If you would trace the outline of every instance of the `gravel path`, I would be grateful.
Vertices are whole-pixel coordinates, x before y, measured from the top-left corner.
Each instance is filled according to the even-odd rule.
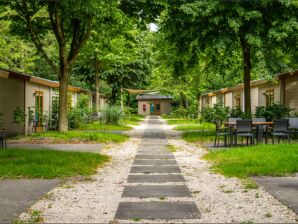
[[[183,175],[186,181],[186,185],[192,194],[191,198],[186,198],[180,199],[186,201],[194,201],[201,214],[201,218],[194,220],[175,220],[174,222],[187,223],[212,223],[234,222],[291,223],[296,222],[296,215],[289,209],[261,188],[260,189],[246,190],[241,181],[235,178],[226,178],[221,175],[213,173],[210,169],[210,164],[200,158],[207,151],[194,145],[186,143],[178,138],[179,133],[172,130],[172,126],[161,124],[159,128],[164,130],[168,138],[168,144],[174,145],[178,151],[173,153]],[[40,211],[44,222],[59,223],[81,223],[86,222],[91,223],[119,223],[114,219],[119,203],[124,201],[121,197],[124,189],[127,184],[127,180],[130,171],[145,129],[147,128],[146,132],[150,131],[146,123],[142,123],[133,130],[129,132],[131,139],[125,143],[109,148],[105,148],[102,152],[112,157],[112,161],[104,167],[98,169],[97,174],[93,175],[91,180],[85,180],[67,183],[52,190],[49,194],[30,208],[29,212],[21,214],[21,219],[28,219],[32,211]],[[151,202],[152,198],[141,199],[135,198],[127,199],[127,197],[124,202],[134,201]],[[181,200],[174,197],[164,198],[165,202],[177,201]],[[154,220],[150,223],[164,223],[164,220]],[[129,220],[129,222],[142,223],[142,220]],[[141,176],[130,179],[129,182],[133,181]],[[146,186],[154,185],[151,183],[147,183]],[[154,176],[154,181],[160,177]],[[170,185],[180,185],[174,182]],[[166,222],[173,223],[173,219]],[[146,143],[150,142],[150,138]]]

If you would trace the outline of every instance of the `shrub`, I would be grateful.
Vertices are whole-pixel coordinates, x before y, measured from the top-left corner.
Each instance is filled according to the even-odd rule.
[[[14,122],[17,126],[18,135],[19,133],[20,135],[20,129],[23,125],[24,127],[25,121],[25,113],[20,107],[19,105],[13,112],[13,124]]]
[[[124,113],[127,114],[138,114],[138,108],[129,107],[125,107],[124,109]]]
[[[103,115],[102,122],[106,124],[119,124],[120,121],[123,115],[123,113],[120,107],[116,106],[106,106],[102,111]]]
[[[243,112],[242,112],[241,108],[237,107],[235,108],[230,109],[229,114],[230,112],[230,117],[240,118],[244,118],[245,117]]]
[[[214,104],[214,106],[212,107],[207,107],[202,110],[201,115],[204,121],[209,122],[214,122],[215,120],[219,120],[223,121],[224,120],[228,117],[229,111],[229,107],[225,107],[223,104],[219,103],[218,104]]]
[[[261,106],[256,107],[255,117],[263,117],[267,119],[268,121],[272,121],[276,119],[285,118],[290,116],[290,113],[293,109],[288,108],[281,104],[274,104],[272,105],[267,107]]]
[[[195,104],[186,108],[181,106],[172,109],[170,115],[164,117],[177,118],[192,119],[196,118],[198,114],[197,107]]]

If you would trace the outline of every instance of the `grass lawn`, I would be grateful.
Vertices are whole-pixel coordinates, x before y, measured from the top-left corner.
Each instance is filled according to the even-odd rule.
[[[97,167],[110,160],[108,156],[93,153],[75,152],[68,152],[49,150],[11,149],[6,149],[0,150],[0,178],[43,178],[47,179],[54,178],[61,178],[79,175],[84,176],[88,176],[95,173]]]
[[[122,119],[122,123],[125,125],[139,125],[139,123],[143,118],[144,120],[144,116],[135,114],[130,114],[132,115],[127,115]]]
[[[43,141],[53,143],[79,143],[83,142],[100,143],[106,143],[113,142],[118,143],[126,141],[129,137],[127,135],[110,133],[101,133],[91,132],[73,131],[61,132],[51,131],[47,131],[49,132],[37,133],[33,134],[29,136],[24,137],[24,136],[17,137],[16,139],[22,140],[37,141]]]
[[[180,125],[174,128],[175,130],[184,131],[201,130],[215,130],[215,125],[213,123],[205,122],[201,122],[203,123],[187,124]]]
[[[180,125],[193,124],[197,124],[198,122],[197,120],[193,119],[166,119],[167,123],[170,125]]]
[[[81,124],[78,130],[89,130],[106,131],[125,131],[130,130],[133,128],[125,125],[117,125],[107,124],[103,124],[99,122],[94,122],[90,124]]]
[[[188,142],[197,143],[204,143],[213,142],[215,138],[215,132],[213,131],[187,131],[182,134],[182,139]]]
[[[243,178],[250,176],[260,176],[264,175],[268,176],[282,176],[298,172],[298,144],[291,143],[293,144],[279,144],[273,145],[269,144],[265,145],[265,144],[248,147],[244,147],[234,148],[227,150],[214,151],[210,152],[204,156],[204,160],[205,159],[214,163],[213,168],[217,171],[227,176],[233,176]]]

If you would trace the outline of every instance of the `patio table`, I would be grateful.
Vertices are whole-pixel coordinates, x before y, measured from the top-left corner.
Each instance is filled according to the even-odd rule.
[[[275,123],[273,122],[259,122],[255,121],[257,122],[252,122],[252,125],[256,127],[258,135],[257,141],[260,142],[264,141],[263,140],[263,126],[266,125],[271,126]],[[233,140],[233,129],[237,129],[236,128],[237,123],[235,122],[225,122],[224,125],[229,128],[229,139],[230,137],[229,145],[232,146],[234,141]],[[267,141],[266,142],[267,144]]]

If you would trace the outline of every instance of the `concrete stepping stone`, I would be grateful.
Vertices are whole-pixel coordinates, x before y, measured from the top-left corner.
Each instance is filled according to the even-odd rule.
[[[175,159],[174,155],[143,155],[137,154],[135,158],[136,159]]]
[[[123,192],[122,197],[136,197],[140,198],[157,197],[191,197],[191,194],[186,185],[138,185],[136,186],[127,186],[125,187]]]
[[[128,178],[127,182],[130,183],[158,183],[175,182],[186,182],[183,176],[181,175],[169,174],[165,174],[163,175],[129,175]]]
[[[152,159],[154,160],[150,159],[152,160],[134,160],[133,166],[134,165],[154,165],[152,166],[157,165],[177,165],[177,164],[176,160],[162,160]]]
[[[131,171],[129,172],[134,173],[181,173],[181,171],[179,167],[177,166],[132,166]]]
[[[140,151],[139,152],[138,150],[137,155],[173,155],[173,153],[166,150],[157,150],[159,151],[155,150],[157,151],[151,150],[142,150]]]
[[[201,215],[195,203],[193,202],[120,202],[118,208],[116,212],[115,219],[129,220],[138,219],[150,219],[148,220],[157,219],[200,219]]]

